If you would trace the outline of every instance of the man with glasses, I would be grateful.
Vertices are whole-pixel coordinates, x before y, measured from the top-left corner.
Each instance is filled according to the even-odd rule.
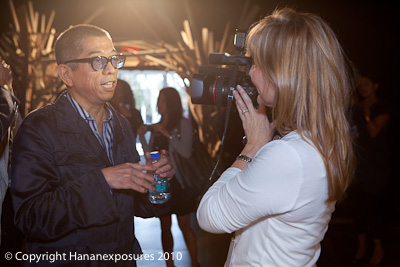
[[[165,150],[161,160],[154,166],[138,164],[140,159],[135,146],[135,138],[128,121],[112,108],[108,102],[113,96],[117,81],[117,71],[125,64],[125,56],[118,54],[114,47],[109,33],[102,29],[91,25],[76,25],[63,32],[58,38],[55,45],[55,51],[59,75],[67,87],[55,103],[44,107],[28,115],[23,122],[14,141],[12,167],[12,195],[15,212],[15,221],[19,229],[26,235],[28,253],[54,255],[62,255],[57,259],[59,264],[72,264],[97,265],[94,260],[106,265],[121,263],[133,266],[141,251],[134,234],[133,220],[135,213],[135,194],[144,193],[153,188],[154,177],[148,173],[156,172],[163,177],[170,178],[175,174]],[[81,263],[80,259],[88,260]]]

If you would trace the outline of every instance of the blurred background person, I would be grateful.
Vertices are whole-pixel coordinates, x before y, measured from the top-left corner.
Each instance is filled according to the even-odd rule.
[[[358,248],[352,263],[356,265],[367,263],[373,265],[377,265],[382,261],[384,254],[384,248],[382,242],[383,230],[382,209],[381,204],[382,198],[382,194],[387,184],[390,172],[389,147],[388,138],[391,109],[391,105],[386,101],[382,100],[378,95],[379,82],[372,75],[364,76],[360,77],[360,81],[357,91],[358,98],[353,108],[353,119],[358,161],[357,159],[356,178],[351,190],[355,205],[354,208],[356,231],[357,229]],[[371,255],[367,255],[369,241],[372,241],[373,247]]]
[[[134,95],[129,84],[125,80],[118,79],[113,98],[110,100],[111,105],[125,117],[127,118],[132,128],[133,132],[136,137],[138,128],[143,124],[143,121],[140,113],[135,107],[135,100]]]
[[[145,152],[146,151],[168,149],[171,158],[175,169],[177,169],[173,154],[177,153],[186,158],[190,157],[192,152],[193,134],[193,129],[191,121],[183,117],[183,113],[181,99],[177,90],[167,86],[160,91],[157,103],[158,112],[161,116],[160,122],[152,125],[142,125],[138,131]],[[171,215],[176,213],[179,226],[183,234],[186,245],[190,254],[192,267],[198,266],[198,255],[196,238],[190,224],[190,216],[196,209],[196,196],[189,195],[182,187],[182,178],[176,170],[176,179],[171,180],[171,202],[172,200],[171,214],[163,216],[160,217],[162,234],[162,244],[164,251],[169,253],[170,256],[173,251],[173,237],[171,231]],[[144,135],[147,131],[151,131],[151,135],[149,145],[145,142]],[[167,262],[168,267],[175,266],[171,257]]]

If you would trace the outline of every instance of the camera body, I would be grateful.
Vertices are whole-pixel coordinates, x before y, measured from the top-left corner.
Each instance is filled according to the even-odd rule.
[[[245,31],[236,30],[234,45],[239,54],[233,55],[226,53],[210,53],[209,58],[209,63],[216,65],[225,65],[230,66],[230,68],[218,67],[210,65],[200,66],[199,73],[194,75],[192,80],[191,97],[192,104],[215,105],[219,107],[226,107],[229,98],[233,98],[232,92],[235,90],[236,85],[241,85],[246,92],[250,97],[255,107],[257,106],[257,98],[258,94],[256,88],[253,84],[249,75],[249,72],[253,62],[252,58],[245,56],[245,41],[246,35]]]

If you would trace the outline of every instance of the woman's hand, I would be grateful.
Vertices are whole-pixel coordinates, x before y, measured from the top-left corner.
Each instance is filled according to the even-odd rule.
[[[272,140],[275,128],[274,123],[269,121],[267,116],[262,108],[258,110],[255,109],[250,98],[244,90],[239,84],[234,92],[233,92],[236,102],[237,109],[242,122],[245,134],[247,139],[247,144],[241,153],[253,158],[254,156],[259,149],[267,143]]]
[[[170,134],[163,124],[162,123],[158,123],[151,126],[151,131],[154,133],[159,133],[164,136],[169,138]]]
[[[148,126],[144,124],[143,124],[138,128],[137,133],[141,138],[144,137],[145,134],[148,130]]]

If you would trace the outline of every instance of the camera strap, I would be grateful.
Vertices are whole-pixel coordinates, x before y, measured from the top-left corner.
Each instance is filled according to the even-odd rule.
[[[235,66],[234,64],[233,74],[230,78],[229,85],[230,91],[228,95],[227,102],[225,117],[223,136],[222,134],[220,149],[218,159],[211,174],[207,183],[201,195],[200,200],[202,197],[212,185],[215,181],[215,179],[213,178],[221,159],[222,155],[225,138],[227,131],[229,123],[232,105],[233,105],[234,95],[233,97],[233,92],[235,89],[235,85],[237,77],[239,66],[240,61],[236,61]]]
[[[221,141],[220,149],[218,159],[216,163],[204,189],[200,197],[200,200],[202,197],[212,185],[215,181],[214,175],[220,162],[222,155],[225,138],[226,135],[230,117],[231,109],[233,101],[233,95],[229,95],[227,101],[227,105],[225,117],[224,130]]]

